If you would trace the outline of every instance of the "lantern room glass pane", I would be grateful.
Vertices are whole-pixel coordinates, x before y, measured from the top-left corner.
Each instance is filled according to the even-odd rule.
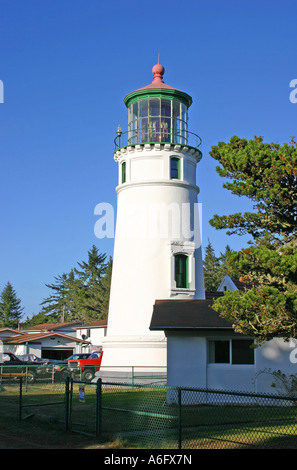
[[[182,118],[181,117],[181,103],[177,101],[173,101],[173,118],[178,119]]]
[[[131,105],[131,106],[133,110],[132,115],[132,119],[134,120],[138,118],[138,102],[136,102]]]
[[[139,102],[139,117],[147,117],[148,115],[148,100],[143,100]]]
[[[157,100],[150,100],[149,103],[149,115],[152,116],[159,116],[160,114],[160,99],[155,99]]]
[[[166,100],[162,99],[161,102],[161,116],[170,117],[171,115],[171,100]]]
[[[161,136],[161,142],[170,142],[170,135],[171,119],[169,118],[161,117],[160,132]]]

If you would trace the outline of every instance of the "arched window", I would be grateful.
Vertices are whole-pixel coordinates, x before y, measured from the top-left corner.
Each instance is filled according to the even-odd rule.
[[[175,257],[175,275],[176,287],[179,288],[189,288],[188,264],[188,256],[183,254],[176,254]]]
[[[181,178],[180,163],[180,159],[177,157],[171,157],[170,160],[170,178],[173,179],[179,179]]]

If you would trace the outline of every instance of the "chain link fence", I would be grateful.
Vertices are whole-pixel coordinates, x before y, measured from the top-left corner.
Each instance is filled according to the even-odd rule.
[[[127,448],[152,449],[186,449],[297,448],[297,397],[274,395],[250,394],[241,392],[174,387],[164,385],[110,382],[104,382],[101,378],[96,382],[83,382],[76,378],[63,377],[41,376],[31,382],[22,370],[8,375],[2,370],[0,376],[0,412],[5,411],[6,416],[17,416],[22,420],[32,417],[49,420],[60,425],[57,432],[74,432],[97,438],[102,442],[115,441]]]
[[[100,380],[96,384],[88,385],[81,382],[73,383],[71,414],[71,429],[77,432],[83,432],[78,426],[84,427],[86,432],[92,433],[89,426],[93,427],[93,434],[107,438],[122,441],[127,447],[158,449],[188,449],[273,448],[297,448],[297,398],[274,395],[248,394],[238,392],[183,388],[117,383],[105,383]],[[87,407],[93,410],[93,421],[87,420]],[[84,402],[79,397],[79,387],[84,388]]]

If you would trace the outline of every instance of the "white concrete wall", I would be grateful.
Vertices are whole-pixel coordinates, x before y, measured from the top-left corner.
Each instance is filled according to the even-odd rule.
[[[157,145],[137,146],[117,153],[115,158],[119,165],[119,176],[116,230],[114,246],[113,265],[108,322],[107,336],[103,341],[103,366],[123,363],[127,365],[163,365],[167,363],[164,354],[165,337],[164,332],[153,332],[149,330],[155,299],[205,298],[199,223],[196,216],[198,246],[194,249],[188,246],[194,226],[194,211],[197,207],[197,195],[199,190],[196,184],[196,165],[198,156],[187,148]],[[173,289],[174,279],[173,259],[175,251],[187,254],[188,247],[191,253],[190,266],[190,289]],[[179,157],[181,162],[181,179],[170,179],[170,160],[172,156]],[[121,164],[126,161],[126,182],[121,184]],[[183,207],[191,208],[188,214],[183,213]]]
[[[126,160],[127,176],[126,183],[118,186],[118,198],[116,232],[114,251],[108,329],[108,336],[117,335],[152,334],[149,330],[153,306],[156,299],[171,298],[172,275],[169,244],[177,242],[183,243],[189,240],[183,230],[186,218],[182,212],[182,204],[190,204],[192,212],[197,201],[198,189],[195,185],[196,167],[195,159],[182,151],[146,149],[132,150],[123,154],[119,160],[119,165]],[[200,249],[195,251],[195,262],[197,266],[195,280],[191,294],[187,298],[204,298],[204,288]],[[182,179],[170,181],[169,164],[171,155],[179,156],[182,162],[192,160],[186,171],[182,170]],[[184,292],[175,292],[175,298],[185,298]],[[194,221],[194,212],[189,215]]]
[[[200,335],[193,333],[169,332],[167,335],[167,364],[168,385],[173,386],[181,386],[236,391],[266,393],[278,393],[277,389],[271,387],[271,384],[274,380],[272,376],[268,373],[268,369],[276,371],[280,370],[287,375],[297,373],[297,346],[292,342],[286,342],[281,339],[274,339],[255,349],[255,365],[208,364],[207,357],[207,341],[210,336],[205,334]],[[223,337],[219,334],[218,339]],[[210,337],[213,339],[214,335]]]

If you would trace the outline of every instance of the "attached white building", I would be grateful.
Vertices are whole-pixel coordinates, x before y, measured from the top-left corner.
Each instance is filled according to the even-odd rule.
[[[231,322],[227,321],[211,308],[214,294],[208,298],[204,300],[162,300],[156,301],[150,327],[151,331],[164,331],[167,338],[167,382],[169,386],[179,386],[234,391],[268,393],[273,393],[277,391],[270,386],[274,380],[269,371],[281,371],[286,374],[297,374],[297,342],[292,340],[287,342],[280,338],[276,338],[255,349],[250,348],[253,339],[234,332]]]

